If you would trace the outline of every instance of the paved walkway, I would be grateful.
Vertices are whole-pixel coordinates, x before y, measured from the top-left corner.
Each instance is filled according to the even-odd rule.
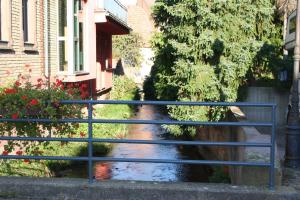
[[[0,200],[5,199],[23,200],[26,199],[39,199],[52,200],[56,199],[69,200],[79,200],[84,199],[91,200],[95,199],[108,200],[189,200],[262,200],[300,200],[300,193],[293,188],[285,187],[284,186],[276,189],[276,191],[271,191],[264,187],[238,186],[219,184],[187,183],[163,183],[151,182],[121,181],[106,181],[96,182],[91,185],[87,184],[87,180],[77,179],[42,179],[28,178],[0,177]]]
[[[299,198],[300,196],[300,169],[298,169],[284,168],[285,151],[286,141],[286,134],[287,130],[286,127],[282,126],[283,127],[279,127],[276,132],[277,152],[278,153],[282,168],[283,168],[283,186],[287,186],[287,187],[295,189],[299,194]],[[271,134],[269,129],[264,129],[266,130],[261,130],[259,131],[263,134]]]
[[[281,126],[283,127],[278,127],[276,131],[276,135],[277,151],[278,155],[282,165],[283,167],[284,158],[285,154],[286,138],[286,132],[287,130],[285,126]],[[257,128],[260,133],[264,134],[271,135],[271,129],[269,128]]]
[[[294,188],[299,194],[299,198],[300,196],[300,168],[298,169],[284,168],[283,166],[283,186],[289,187],[290,188]],[[276,134],[277,138],[276,137],[277,145],[277,152],[281,161],[281,165],[284,166],[284,161],[286,141],[286,134],[287,130],[286,127],[279,127],[277,130]],[[270,134],[265,131],[263,132],[269,134]]]
[[[296,169],[286,168],[283,171],[283,185],[289,187],[294,188],[299,194],[299,198],[300,196],[300,169]]]

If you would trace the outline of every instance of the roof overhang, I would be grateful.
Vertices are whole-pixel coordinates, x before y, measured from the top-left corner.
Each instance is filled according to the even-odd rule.
[[[118,35],[129,34],[132,29],[127,25],[127,23],[121,20],[117,17],[110,13],[104,10],[96,10],[95,13],[95,23],[101,25],[101,27],[102,31],[107,32],[113,35]]]

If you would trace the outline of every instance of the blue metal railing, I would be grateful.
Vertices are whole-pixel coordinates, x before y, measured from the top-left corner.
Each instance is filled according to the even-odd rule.
[[[63,119],[55,120],[55,123],[88,123],[88,138],[61,138],[13,137],[8,137],[4,136],[0,137],[0,140],[13,141],[51,141],[88,143],[88,156],[84,157],[50,156],[28,156],[6,155],[0,155],[0,159],[22,159],[45,160],[87,161],[88,165],[89,183],[93,182],[93,161],[118,162],[130,162],[153,163],[195,164],[204,165],[225,165],[232,166],[267,167],[269,168],[269,188],[274,190],[275,184],[275,163],[276,115],[276,105],[271,103],[227,103],[205,102],[185,102],[163,101],[116,101],[106,100],[102,101],[90,100],[79,101],[75,100],[73,101],[70,100],[66,101],[61,101],[60,104],[81,104],[88,105],[88,115],[87,119]],[[272,129],[271,139],[270,143],[238,142],[220,142],[198,141],[183,141],[161,140],[141,140],[119,139],[109,139],[93,138],[93,124],[155,124],[178,125],[207,126],[246,126],[271,127]],[[115,105],[119,104],[128,105],[158,105],[165,106],[169,105],[182,106],[216,106],[227,107],[231,106],[246,107],[268,107],[272,109],[272,118],[271,122],[214,122],[192,121],[158,120],[134,120],[94,119],[93,116],[93,105],[97,104],[108,104]],[[231,161],[205,160],[178,160],[138,158],[123,158],[101,157],[93,157],[93,143],[118,143],[141,144],[177,145],[215,146],[234,147],[261,147],[270,148],[270,162],[253,162]],[[0,122],[22,122],[27,123],[32,122],[49,123],[53,123],[53,120],[45,119],[0,119]]]

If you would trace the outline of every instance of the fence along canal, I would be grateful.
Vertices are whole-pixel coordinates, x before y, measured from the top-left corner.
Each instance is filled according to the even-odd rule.
[[[94,173],[93,166],[95,162],[104,162],[137,163],[155,163],[178,164],[211,165],[226,166],[226,165],[237,166],[244,166],[269,167],[269,188],[274,190],[275,180],[275,140],[276,104],[250,103],[228,103],[206,102],[183,102],[161,101],[96,101],[92,100],[80,101],[74,101],[61,101],[62,104],[83,104],[88,105],[88,119],[60,119],[55,122],[60,123],[88,123],[88,138],[40,138],[28,137],[24,138],[16,137],[1,137],[0,140],[34,141],[46,141],[83,142],[88,143],[88,156],[84,157],[50,156],[20,156],[8,155],[10,156],[1,155],[0,159],[24,159],[47,160],[61,160],[84,161],[88,162],[88,174],[89,182],[92,183],[94,179]],[[93,138],[93,123],[112,124],[140,124],[145,125],[149,124],[158,125],[179,125],[202,126],[247,126],[268,127],[272,127],[272,135],[270,143],[257,143],[235,142],[217,142],[195,141],[154,140],[117,139],[105,139]],[[93,119],[93,105],[97,104],[110,104],[115,105],[119,104],[134,105],[153,105],[164,106],[168,105],[185,106],[219,106],[258,107],[268,107],[272,108],[272,122],[213,122],[191,121],[178,121],[167,119],[158,120],[152,119],[147,120],[143,119],[117,120],[119,119]],[[133,144],[149,144],[164,145],[168,146],[177,145],[193,146],[197,145],[202,146],[226,146],[230,147],[234,146],[255,147],[267,147],[271,149],[270,158],[270,162],[251,162],[229,161],[207,160],[197,160],[174,158],[175,159],[165,158],[152,158],[142,158],[132,157],[128,158],[118,157],[93,157],[93,143],[100,143]],[[45,119],[0,119],[0,122],[27,122],[51,123],[53,120]]]

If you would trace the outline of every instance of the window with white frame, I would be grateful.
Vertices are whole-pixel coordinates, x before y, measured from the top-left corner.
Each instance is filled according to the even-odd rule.
[[[9,45],[9,43],[11,39],[11,0],[0,0],[0,40],[1,46],[4,45]]]
[[[84,71],[83,62],[83,24],[84,23],[80,22],[79,15],[80,11],[82,8],[82,2],[79,0],[58,0],[58,15],[59,17],[58,22],[59,26],[58,37],[59,59],[59,71],[63,72],[67,72],[71,74]]]
[[[58,6],[59,12],[58,10],[59,22],[58,20],[59,27],[58,39],[59,57],[59,71],[67,71],[68,62],[67,45],[67,0],[58,0]]]
[[[295,31],[296,33],[296,11],[295,11],[291,13],[288,18],[287,25],[287,29],[285,30],[286,32],[285,44],[285,48],[290,49],[294,47],[294,43],[296,36]]]
[[[36,43],[36,8],[37,8],[36,4],[36,0],[22,0],[22,23],[23,35],[23,39],[26,47],[27,46],[31,46],[33,47]]]

